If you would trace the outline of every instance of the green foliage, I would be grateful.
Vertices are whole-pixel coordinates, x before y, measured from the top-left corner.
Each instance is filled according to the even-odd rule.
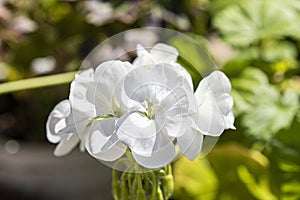
[[[300,127],[300,104],[299,97],[300,93],[299,74],[299,27],[294,23],[300,19],[300,1],[292,0],[285,1],[281,0],[276,1],[266,0],[256,1],[246,0],[239,1],[233,0],[226,1],[218,0],[212,0],[209,6],[213,24],[224,41],[236,51],[236,55],[225,62],[222,70],[230,77],[232,84],[232,94],[235,103],[234,108],[237,130],[223,135],[215,148],[207,157],[208,159],[197,160],[190,162],[185,159],[179,160],[175,166],[175,199],[288,199],[300,199],[300,137],[299,133]],[[182,43],[178,49],[193,49]],[[236,141],[239,145],[227,143],[228,141]]]
[[[299,108],[299,97],[294,91],[285,91],[282,95],[275,86],[271,85],[268,81],[268,77],[264,73],[258,69],[252,68],[246,68],[238,78],[232,79],[233,92],[232,93],[233,97],[236,101],[236,113],[242,115],[242,123],[246,128],[248,133],[260,139],[269,140],[279,131],[284,128],[288,128],[291,124]]]
[[[222,33],[226,41],[235,46],[246,47],[252,44],[258,44],[261,40],[271,38],[279,39],[288,36],[297,36],[300,30],[298,26],[295,26],[295,21],[298,21],[300,17],[299,12],[299,2],[294,0],[285,1],[281,0],[277,1],[265,0],[248,0],[236,5],[228,6],[223,10],[215,15],[213,23]]]
[[[203,199],[211,200],[216,199],[261,199],[268,200],[277,199],[272,190],[270,184],[270,178],[268,177],[269,169],[269,161],[264,155],[257,151],[252,150],[248,150],[240,145],[231,142],[230,144],[222,145],[215,147],[213,151],[209,154],[208,159],[197,159],[193,162],[183,158],[175,164],[174,169],[176,174],[175,179],[175,185],[177,193],[175,193],[175,198],[182,199],[202,200]]]

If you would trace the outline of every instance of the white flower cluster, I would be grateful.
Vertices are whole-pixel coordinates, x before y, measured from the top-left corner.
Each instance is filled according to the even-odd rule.
[[[53,143],[58,143],[54,153],[58,156],[68,154],[81,140],[81,147],[86,149],[95,158],[106,161],[114,161],[122,157],[129,147],[135,161],[145,168],[159,168],[171,162],[176,156],[176,146],[178,146],[181,152],[188,158],[192,160],[198,156],[201,150],[204,135],[215,136],[220,136],[225,129],[234,129],[234,117],[232,111],[233,101],[230,95],[231,87],[229,79],[221,71],[215,71],[201,80],[195,92],[190,74],[180,65],[176,61],[179,54],[176,49],[168,45],[159,43],[154,46],[149,53],[142,45],[137,45],[137,57],[132,63],[115,60],[103,62],[95,70],[89,69],[77,74],[71,85],[69,100],[65,100],[59,103],[50,114],[46,125],[48,140]]]

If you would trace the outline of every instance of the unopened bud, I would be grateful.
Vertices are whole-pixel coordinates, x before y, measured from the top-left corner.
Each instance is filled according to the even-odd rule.
[[[161,184],[163,195],[165,198],[166,199],[170,198],[173,193],[174,189],[174,183],[173,176],[170,174],[165,176],[161,179]]]

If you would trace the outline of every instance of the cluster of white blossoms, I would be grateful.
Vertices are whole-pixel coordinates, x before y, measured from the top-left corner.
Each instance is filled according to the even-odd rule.
[[[69,100],[64,100],[57,105],[50,114],[46,125],[47,129],[47,137],[50,142],[58,144],[54,152],[58,156],[67,154],[79,143],[95,158],[105,161],[114,161],[122,157],[128,148],[138,165],[148,168],[159,168],[172,162],[176,155],[178,147],[183,155],[192,160],[198,156],[201,150],[204,135],[219,137],[225,129],[234,129],[234,117],[232,112],[233,100],[230,95],[231,85],[229,80],[224,73],[217,71],[212,72],[209,76],[203,78],[194,93],[192,78],[189,73],[180,65],[176,61],[179,54],[176,49],[165,44],[158,43],[148,52],[142,45],[137,45],[137,57],[132,63],[113,60],[104,62],[95,69],[89,69],[77,74],[71,85]]]

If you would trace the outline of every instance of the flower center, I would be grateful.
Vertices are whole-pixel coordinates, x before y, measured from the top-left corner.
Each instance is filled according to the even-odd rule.
[[[139,113],[145,116],[149,119],[151,120],[155,119],[155,106],[153,102],[151,101],[147,101],[147,100],[142,103],[142,104],[145,109],[145,111],[139,111]]]
[[[147,114],[149,118],[150,119],[154,119],[155,117],[155,107],[152,101],[148,101],[147,104],[146,108]]]

